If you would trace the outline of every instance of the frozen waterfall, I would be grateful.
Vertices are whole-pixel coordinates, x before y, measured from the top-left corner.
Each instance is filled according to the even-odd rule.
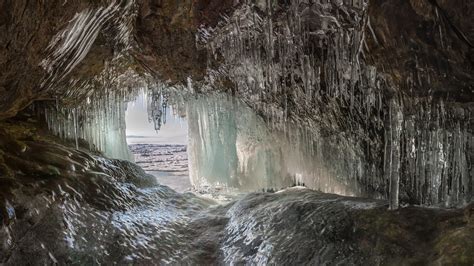
[[[245,191],[254,191],[270,189],[275,190],[295,185],[302,185],[325,192],[345,195],[360,196],[367,195],[366,188],[356,182],[355,176],[362,175],[362,157],[356,151],[350,142],[333,142],[332,137],[324,138],[295,125],[290,125],[283,131],[268,124],[243,102],[224,94],[212,94],[204,96],[192,97],[185,102],[187,118],[189,125],[189,140],[190,174],[193,185],[198,188],[204,186],[220,186],[239,189]]]

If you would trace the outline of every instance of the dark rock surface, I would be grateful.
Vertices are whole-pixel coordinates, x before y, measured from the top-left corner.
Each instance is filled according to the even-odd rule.
[[[175,82],[183,82],[190,76],[199,78],[204,76],[206,57],[205,51],[196,49],[194,34],[200,23],[218,19],[219,10],[224,10],[230,3],[218,1],[127,1],[91,1],[87,0],[61,1],[7,1],[0,2],[0,66],[3,70],[0,74],[0,119],[11,117],[36,100],[53,99],[61,94],[65,87],[72,91],[71,84],[79,85],[74,90],[87,90],[79,84],[89,82],[104,69],[106,63],[122,52],[137,59],[142,64],[133,66],[143,69],[164,80]],[[60,48],[55,38],[72,24],[78,14],[93,13],[96,9],[98,13],[84,20],[95,27],[76,28],[78,35],[68,49],[51,57],[51,53]],[[129,29],[131,36],[121,36],[119,31],[127,27],[132,22],[135,28]],[[44,66],[43,60],[52,59],[51,65]],[[59,97],[65,100],[73,100],[70,95]],[[64,76],[59,74],[72,66]],[[134,47],[130,52],[127,44]],[[53,73],[48,73],[52,67]]]
[[[413,97],[433,96],[439,98],[452,99],[456,101],[473,103],[474,97],[474,61],[472,56],[474,47],[474,19],[468,15],[474,13],[474,6],[471,1],[459,0],[451,1],[441,0],[402,1],[370,1],[369,18],[371,27],[367,31],[369,50],[367,56],[367,60],[383,70],[400,88],[402,92]]]
[[[51,92],[47,92],[41,82],[47,73],[40,64],[48,57],[48,47],[51,43],[55,35],[61,32],[78,11],[96,7],[102,5],[105,1],[68,1],[65,6],[62,1],[6,1],[0,2],[0,66],[2,70],[0,74],[0,119],[13,116],[19,111],[29,105],[32,101],[51,97]],[[94,75],[106,59],[111,56],[110,50],[104,48],[99,39],[92,50],[91,57],[84,59],[83,64],[78,66],[74,75]]]

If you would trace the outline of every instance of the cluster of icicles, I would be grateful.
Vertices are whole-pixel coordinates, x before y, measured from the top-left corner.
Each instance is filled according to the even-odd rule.
[[[327,136],[314,128],[309,129],[290,123],[276,127],[264,120],[245,104],[231,96],[220,94],[195,95],[190,93],[186,95],[184,87],[170,88],[162,84],[151,87],[142,87],[147,91],[149,118],[159,128],[164,119],[167,105],[172,105],[174,110],[187,116],[189,133],[190,177],[195,188],[210,186],[224,186],[246,191],[265,189],[278,189],[296,184],[301,184],[321,191],[345,195],[383,198],[396,191],[403,200],[428,205],[453,205],[469,201],[472,191],[471,167],[469,163],[474,140],[463,122],[441,103],[431,106],[425,106],[417,113],[403,116],[400,105],[393,101],[389,109],[390,119],[387,123],[384,138],[388,140],[382,152],[383,164],[382,168],[385,174],[398,175],[397,179],[388,176],[382,177],[366,174],[366,156],[352,140],[350,133]],[[118,90],[111,89],[106,93],[115,97],[97,97],[95,101],[72,109],[51,107],[45,111],[52,132],[67,139],[84,139],[112,158],[130,159],[125,139],[124,103],[133,99],[134,93],[113,94]]]
[[[84,86],[78,89],[78,91],[89,91],[85,98],[76,98],[76,102],[69,102],[57,100],[55,103],[44,103],[40,104],[38,111],[44,114],[46,121],[51,132],[60,137],[66,139],[73,140],[78,148],[81,140],[85,140],[88,149],[99,151],[111,158],[129,160],[133,160],[126,141],[126,132],[125,115],[127,103],[134,100],[141,91],[149,91],[150,87],[154,86],[149,76],[140,75],[129,69],[122,73],[117,72],[117,66],[110,66],[105,69],[103,73],[96,78],[96,89],[91,85]],[[155,104],[149,108],[154,110]],[[154,99],[151,93],[149,98]]]
[[[51,106],[44,109],[45,118],[49,128],[52,133],[64,139],[74,140],[76,147],[79,147],[79,139],[85,140],[88,146],[88,149],[102,152],[109,157],[118,159],[133,160],[127,145],[126,138],[125,111],[127,97],[111,90],[105,90],[110,93],[107,97],[101,98],[88,98],[85,103],[80,106],[72,108],[59,107]]]
[[[195,188],[204,190],[216,187],[235,189],[242,191],[277,190],[295,185],[301,185],[324,192],[353,196],[369,196],[379,198],[384,197],[379,194],[370,192],[364,186],[349,178],[351,173],[360,171],[361,159],[351,142],[336,143],[329,137],[324,137],[297,125],[288,125],[285,130],[273,128],[244,103],[238,99],[226,94],[218,93],[209,93],[205,95],[184,95],[180,92],[169,99],[173,109],[186,114],[188,125],[188,140],[189,169],[191,181]]]
[[[229,16],[225,17],[218,27],[201,29],[198,41],[206,47],[211,55],[223,58],[225,62],[218,69],[209,69],[209,81],[210,85],[222,78],[231,78],[236,89],[236,94],[277,128],[289,121],[312,128],[323,135],[338,135],[342,142],[346,141],[352,143],[355,149],[370,148],[369,157],[364,160],[363,171],[354,171],[351,175],[352,180],[368,180],[377,187],[385,187],[385,181],[380,164],[376,162],[377,152],[383,149],[383,139],[376,131],[383,130],[384,112],[383,90],[385,85],[377,78],[376,68],[361,64],[364,42],[364,28],[368,23],[366,15],[367,1],[310,1],[296,0],[281,6],[270,1],[265,4],[254,4],[252,0],[242,4]],[[365,130],[372,127],[372,132]]]
[[[355,1],[297,0],[277,3],[270,1],[263,2],[243,1],[214,28],[201,28],[197,38],[199,44],[207,48],[211,58],[222,58],[225,62],[217,69],[209,69],[208,82],[211,88],[219,79],[228,78],[234,83],[235,93],[275,127],[280,127],[290,121],[304,125],[325,136],[331,135],[335,142],[350,142],[352,150],[360,150],[359,158],[346,164],[358,164],[362,156],[361,170],[348,173],[349,178],[386,195],[390,200],[391,208],[397,208],[400,201],[419,204],[453,206],[470,202],[474,193],[473,144],[472,122],[466,109],[455,107],[440,100],[424,99],[412,100],[396,93],[397,89],[389,79],[378,73],[376,68],[364,63],[367,34],[374,34],[367,14],[368,0]]]
[[[58,98],[55,102],[47,102],[39,103],[37,111],[44,115],[49,129],[53,134],[65,139],[73,141],[78,148],[84,144],[90,150],[98,151],[111,158],[133,161],[133,156],[130,151],[126,139],[126,133],[125,114],[128,103],[134,101],[139,94],[146,94],[150,122],[155,124],[156,130],[160,129],[161,125],[166,122],[166,96],[163,91],[164,85],[160,82],[156,82],[149,74],[139,74],[127,66],[126,60],[123,58],[107,63],[101,74],[96,76],[79,86],[69,90],[65,101]],[[74,101],[67,101],[68,97]],[[82,139],[86,143],[81,143]]]

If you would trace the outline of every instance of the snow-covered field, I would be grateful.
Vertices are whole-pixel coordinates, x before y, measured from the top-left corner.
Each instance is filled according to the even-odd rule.
[[[135,157],[135,162],[146,171],[180,172],[187,175],[188,167],[187,147],[184,145],[151,144],[150,144],[133,144],[128,146]]]
[[[147,172],[155,176],[160,184],[166,185],[179,192],[189,191],[191,188],[191,184],[189,178],[187,149],[186,145],[162,144],[132,144],[128,146],[135,157],[135,162]]]

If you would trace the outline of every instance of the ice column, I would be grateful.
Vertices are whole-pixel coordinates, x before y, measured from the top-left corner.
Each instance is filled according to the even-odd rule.
[[[396,98],[392,98],[389,102],[389,106],[388,121],[385,130],[385,156],[384,160],[385,168],[385,175],[389,182],[389,208],[393,210],[399,208],[399,198],[400,176],[400,162],[401,158],[400,149],[400,143],[403,118],[401,107]]]

